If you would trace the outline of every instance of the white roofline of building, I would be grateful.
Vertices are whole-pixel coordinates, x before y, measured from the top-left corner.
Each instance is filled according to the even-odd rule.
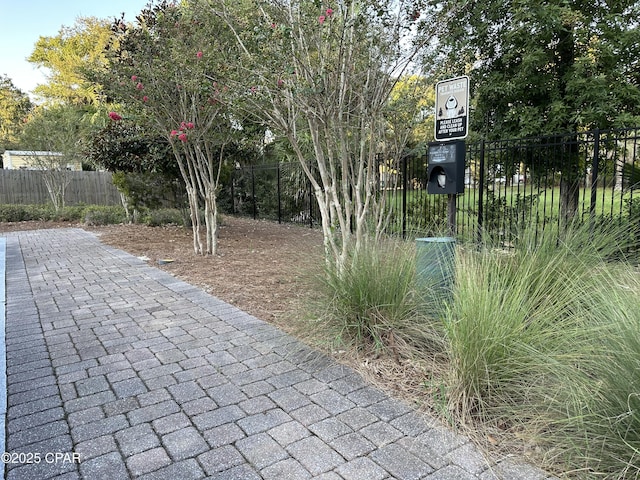
[[[6,150],[4,153],[6,154],[20,156],[36,155],[37,156],[63,156],[65,155],[59,152],[44,151],[24,150]]]

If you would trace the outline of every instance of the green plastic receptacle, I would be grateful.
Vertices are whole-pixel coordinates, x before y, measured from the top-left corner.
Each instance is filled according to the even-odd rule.
[[[435,298],[440,298],[450,292],[452,286],[454,271],[456,240],[452,237],[429,237],[416,239],[416,275],[417,285],[420,291],[424,292],[427,296]]]

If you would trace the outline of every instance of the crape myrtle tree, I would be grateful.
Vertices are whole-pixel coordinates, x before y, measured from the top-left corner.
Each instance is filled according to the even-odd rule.
[[[387,141],[394,132],[388,110],[390,94],[400,78],[411,71],[413,59],[422,46],[414,42],[414,34],[421,17],[412,2],[363,0],[340,1],[300,0],[285,1],[225,0],[209,2],[212,10],[226,22],[240,44],[241,54],[235,64],[246,93],[243,103],[257,113],[275,134],[286,137],[311,184],[319,207],[327,260],[343,272],[352,253],[356,254],[367,237],[381,235],[388,221],[388,210],[384,208],[384,197],[377,189],[379,169],[377,159],[398,161],[404,141]]]
[[[585,165],[581,164],[576,136],[579,132],[597,128],[623,127],[637,124],[640,112],[640,31],[638,21],[640,3],[634,0],[609,0],[605,2],[553,0],[549,1],[485,0],[441,2],[434,0],[425,0],[425,7],[446,29],[425,58],[425,63],[439,65],[442,76],[469,73],[475,106],[470,129],[484,133],[489,138],[521,137],[547,135],[568,140],[564,151],[556,151],[555,157],[547,159],[553,168],[562,172],[561,191],[563,217],[574,217],[578,204],[578,185],[584,177]]]
[[[229,106],[234,94],[229,88],[226,79],[226,59],[237,55],[225,43],[224,29],[214,16],[208,15],[204,18],[198,5],[184,2],[179,5],[163,2],[142,11],[134,25],[126,24],[122,18],[113,24],[113,41],[108,53],[110,68],[103,73],[102,83],[110,100],[122,102],[122,111],[110,112],[111,118],[133,118],[169,142],[184,182],[189,202],[195,252],[202,255],[215,254],[217,247],[217,197],[226,148],[241,131],[241,119],[231,115]],[[201,236],[202,223],[200,213],[203,209],[206,243]]]

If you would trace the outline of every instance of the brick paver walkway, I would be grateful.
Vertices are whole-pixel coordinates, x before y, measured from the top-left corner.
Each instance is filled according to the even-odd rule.
[[[6,324],[7,398],[6,479],[59,479],[115,480],[133,478],[182,480],[206,478],[231,480],[272,479],[376,480],[389,479],[489,480],[496,478],[536,480],[547,476],[509,459],[490,466],[469,441],[365,383],[360,376],[269,325],[121,251],[102,245],[94,235],[76,228],[12,233],[6,235]]]

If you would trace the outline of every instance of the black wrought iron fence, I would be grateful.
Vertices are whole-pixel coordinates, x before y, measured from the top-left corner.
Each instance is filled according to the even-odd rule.
[[[551,224],[562,225],[570,221],[632,221],[640,224],[640,184],[634,184],[640,171],[640,129],[630,129],[601,131],[597,130],[576,134],[494,141],[466,142],[465,192],[457,196],[456,234],[460,239],[475,240],[487,235],[504,242],[510,242],[519,228],[525,226],[542,229]],[[227,193],[227,212],[313,226],[319,222],[319,212],[309,183],[297,162],[235,168]],[[447,195],[427,195],[427,158],[423,156],[391,160],[378,157],[376,167],[379,189],[389,213],[389,232],[407,237],[442,235],[447,229]]]
[[[315,226],[319,220],[318,207],[309,182],[298,163],[280,163],[273,165],[245,166],[238,166],[233,170],[228,187],[220,195],[222,210],[228,213],[250,216],[256,219],[264,219],[275,220],[281,223],[294,223]]]

